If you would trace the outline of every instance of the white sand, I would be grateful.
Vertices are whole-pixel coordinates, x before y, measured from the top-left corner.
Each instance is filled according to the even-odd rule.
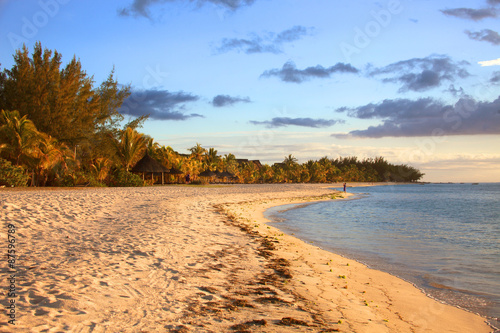
[[[7,223],[16,227],[16,248],[18,256],[16,263],[16,326],[8,325],[6,315],[0,315],[0,332],[234,332],[238,330],[256,332],[318,332],[336,329],[345,332],[491,332],[482,317],[432,300],[410,284],[388,274],[369,269],[358,263],[319,249],[265,225],[262,213],[266,207],[305,200],[300,198],[332,194],[324,185],[244,185],[217,187],[174,186],[139,188],[0,190],[0,217],[2,224],[0,251],[7,252]],[[8,299],[7,262],[4,255],[1,264],[0,298],[4,307]],[[295,324],[291,326],[278,325],[281,318],[295,318]],[[266,240],[276,250],[265,249],[264,236],[273,237]],[[230,327],[247,322],[246,327]],[[226,213],[237,217],[230,220]]]

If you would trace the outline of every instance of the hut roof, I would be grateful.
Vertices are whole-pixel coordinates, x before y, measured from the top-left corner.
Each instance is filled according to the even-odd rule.
[[[171,168],[169,172],[169,174],[177,175],[182,174],[183,174],[185,173],[180,170],[176,168]]]
[[[220,178],[226,178],[224,177],[230,178],[234,177],[234,174],[231,173],[227,171],[223,171],[225,172],[221,172],[216,176]]]
[[[249,162],[249,160],[247,159],[236,159],[236,162],[241,165],[241,164]]]
[[[204,171],[199,174],[200,177],[211,177],[216,176],[216,173],[208,169]]]
[[[134,172],[143,172],[160,173],[164,172],[168,173],[169,169],[164,166],[159,162],[151,157],[146,153],[144,157],[135,164],[131,171]]]
[[[261,160],[253,160],[249,162],[252,162],[260,169],[262,166],[261,162],[259,161]]]

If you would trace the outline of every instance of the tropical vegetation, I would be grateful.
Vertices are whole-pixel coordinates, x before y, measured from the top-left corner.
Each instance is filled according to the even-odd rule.
[[[233,154],[219,155],[217,149],[204,147],[199,143],[187,150],[189,154],[181,154],[170,147],[161,145],[152,138],[138,131],[148,116],[143,116],[126,122],[119,110],[123,102],[130,94],[130,87],[117,84],[113,69],[106,80],[97,86],[82,68],[80,61],[75,57],[63,68],[60,53],[45,49],[37,42],[31,55],[26,47],[15,52],[13,68],[0,71],[0,185],[9,186],[140,186],[146,184],[141,176],[131,172],[135,164],[146,154],[153,158],[169,169],[175,170],[196,180],[203,171],[227,172],[233,182],[251,183],[302,182],[324,183],[329,182],[374,182],[385,181],[408,182],[418,181],[423,175],[420,171],[408,165],[397,165],[389,163],[382,157],[359,160],[355,157],[322,158],[301,163],[292,155],[285,156],[283,162],[269,165],[254,161],[237,159]],[[178,182],[184,179],[177,175],[167,175],[167,182]]]

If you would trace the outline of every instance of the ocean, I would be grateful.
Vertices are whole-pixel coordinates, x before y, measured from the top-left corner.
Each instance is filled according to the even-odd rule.
[[[292,205],[276,207],[266,212],[267,217],[274,221],[279,229],[327,250],[359,261],[375,269],[385,271],[411,282],[434,298],[488,317],[491,323],[498,327],[500,315],[500,183],[489,183],[469,184],[446,184],[404,185],[348,188],[348,192],[356,194],[353,199],[321,202],[308,205]]]

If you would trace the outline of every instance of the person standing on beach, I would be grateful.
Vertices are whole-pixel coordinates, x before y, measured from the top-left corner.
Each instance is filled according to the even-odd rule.
[[[343,188],[344,194],[346,191],[346,185],[347,187],[346,183],[343,183]]]

